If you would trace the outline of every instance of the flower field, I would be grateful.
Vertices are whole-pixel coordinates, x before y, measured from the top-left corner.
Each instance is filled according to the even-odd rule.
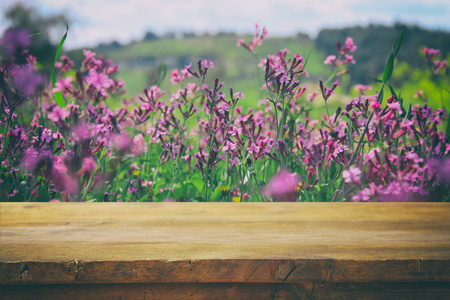
[[[401,91],[397,91],[389,84],[403,39],[402,34],[384,54],[387,59],[385,71],[368,86],[359,84],[353,87],[360,94],[335,110],[327,104],[342,89],[340,80],[349,74],[348,65],[357,64],[352,55],[358,48],[351,37],[337,43],[336,53],[330,53],[324,62],[333,73],[313,86],[303,83],[308,74],[308,53],[291,53],[287,48],[259,60],[259,76],[255,76],[261,87],[261,97],[256,108],[243,108],[242,103],[248,100],[243,92],[226,85],[218,78],[208,78],[215,61],[201,60],[170,72],[168,79],[164,68],[160,68],[156,82],[131,99],[121,99],[125,89],[123,81],[117,78],[118,68],[113,62],[89,50],[84,50],[84,61],[77,67],[69,57],[58,54],[65,37],[58,48],[51,81],[40,72],[39,60],[26,52],[33,40],[25,30],[7,30],[1,38],[0,93],[0,201],[65,201],[136,202],[151,201],[203,202],[212,201],[235,202],[259,201],[358,202],[448,201],[450,197],[450,128],[445,103],[449,103],[449,89],[444,83],[449,68],[438,49],[422,48],[423,63],[429,67],[423,76],[429,76],[441,91],[440,108],[427,107],[425,91],[417,91],[415,100],[418,104],[405,104]],[[236,45],[253,57],[269,32],[257,25],[251,41],[239,39]],[[317,119],[312,117],[313,102],[324,102],[325,108]],[[172,93],[159,88],[163,80],[170,80],[176,90]]]

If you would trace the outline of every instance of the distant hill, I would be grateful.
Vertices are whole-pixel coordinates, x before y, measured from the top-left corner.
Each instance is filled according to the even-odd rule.
[[[113,60],[119,67],[120,72],[119,76],[123,78],[127,88],[131,94],[139,93],[155,81],[158,64],[163,63],[169,68],[168,77],[171,70],[175,68],[179,69],[193,62],[193,70],[198,60],[208,59],[214,62],[215,67],[208,72],[209,81],[213,81],[216,77],[225,83],[227,89],[231,87],[244,92],[244,87],[250,93],[257,93],[262,83],[263,70],[258,71],[261,78],[257,79],[256,66],[258,62],[269,54],[275,54],[281,49],[287,48],[294,54],[306,55],[314,45],[314,41],[307,36],[303,35],[296,37],[270,37],[264,40],[263,46],[257,48],[257,53],[258,60],[244,48],[235,46],[238,38],[243,38],[248,42],[252,40],[251,36],[238,37],[237,35],[221,33],[216,35],[191,36],[187,35],[183,38],[153,38],[122,45],[114,42],[110,44],[102,44],[92,50]],[[325,54],[320,51],[315,51],[307,65],[312,77],[320,75],[324,71],[323,60]],[[67,53],[80,64],[83,57],[81,49]],[[170,89],[170,83],[167,78],[165,88]]]
[[[160,37],[150,32],[140,41],[135,41],[127,45],[122,45],[116,42],[101,44],[92,50],[109,58],[119,65],[120,71],[119,76],[123,78],[130,95],[139,93],[154,82],[158,65],[162,63],[168,66],[170,76],[170,69],[181,68],[191,63],[195,64],[198,60],[207,59],[214,61],[215,68],[211,70],[209,77],[210,82],[218,76],[229,87],[246,90],[258,98],[258,90],[263,78],[261,70],[259,81],[256,75],[256,61],[252,54],[241,47],[236,47],[237,38],[243,38],[247,41],[251,40],[251,36],[239,37],[232,33],[222,33],[215,35],[207,35],[197,36],[191,33],[182,33],[177,35],[173,32]],[[309,81],[317,83],[319,79],[324,80],[330,75],[330,66],[323,66],[323,61],[327,55],[332,55],[337,53],[336,45],[337,41],[344,43],[347,36],[352,37],[358,48],[354,55],[357,65],[350,65],[351,75],[351,84],[372,82],[358,72],[373,77],[379,76],[382,72],[395,39],[404,31],[404,41],[398,56],[398,61],[404,61],[413,67],[420,68],[425,68],[425,64],[419,48],[423,46],[440,49],[444,58],[448,56],[450,49],[450,32],[428,30],[415,26],[406,25],[398,23],[393,26],[369,25],[365,27],[357,26],[338,29],[322,29],[315,40],[310,39],[307,35],[300,33],[294,37],[269,37],[265,39],[263,45],[257,49],[259,60],[270,54],[274,54],[285,47],[294,53],[305,55],[314,47],[307,69],[310,75]],[[83,57],[81,49],[67,53],[80,64]],[[171,89],[170,82],[167,78],[163,88]]]

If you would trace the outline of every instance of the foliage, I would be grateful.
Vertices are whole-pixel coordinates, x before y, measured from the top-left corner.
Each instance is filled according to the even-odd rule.
[[[434,109],[426,105],[406,105],[401,92],[396,91],[390,83],[397,55],[401,54],[402,34],[395,42],[380,78],[372,78],[378,88],[376,93],[369,86],[358,85],[358,95],[330,112],[330,103],[348,75],[348,69],[355,61],[353,54],[361,50],[349,36],[324,63],[332,67],[332,75],[315,90],[303,81],[309,74],[311,52],[304,48],[301,54],[282,49],[261,59],[257,53],[269,32],[257,25],[254,36],[236,42],[258,67],[253,77],[261,91],[253,94],[260,97],[258,109],[242,107],[249,97],[247,93],[226,85],[219,78],[222,63],[206,58],[167,73],[175,90],[172,94],[158,86],[164,81],[167,69],[161,65],[152,85],[135,98],[124,98],[124,82],[117,78],[118,68],[112,61],[85,49],[81,66],[74,70],[74,62],[64,55],[55,62],[55,83],[48,86],[36,67],[37,57],[15,50],[31,45],[28,35],[11,44],[4,36],[1,41],[6,43],[1,60],[0,155],[0,200],[6,201],[311,201],[448,201],[450,176],[449,141],[450,128],[445,107]],[[440,60],[438,50],[425,48],[425,62],[439,89],[446,90],[445,80],[447,65]],[[314,102],[324,102],[326,112],[318,119],[313,118]],[[55,104],[54,95],[59,93],[67,106]],[[111,98],[121,99],[121,106],[113,108]]]

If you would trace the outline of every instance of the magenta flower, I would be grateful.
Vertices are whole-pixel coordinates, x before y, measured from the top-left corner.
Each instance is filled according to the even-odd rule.
[[[344,179],[345,183],[351,183],[360,184],[360,179],[361,171],[360,169],[356,167],[350,166],[349,170],[344,170],[342,174]]]
[[[297,193],[296,189],[300,181],[300,177],[295,173],[290,173],[287,169],[282,169],[279,173],[275,175],[264,189],[263,193],[268,196],[273,198],[276,202],[295,202],[297,199]]]

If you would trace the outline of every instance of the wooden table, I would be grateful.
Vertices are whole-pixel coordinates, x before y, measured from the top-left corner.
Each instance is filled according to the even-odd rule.
[[[0,299],[310,299],[392,298],[397,299],[441,299],[450,296],[450,203],[0,203]]]

